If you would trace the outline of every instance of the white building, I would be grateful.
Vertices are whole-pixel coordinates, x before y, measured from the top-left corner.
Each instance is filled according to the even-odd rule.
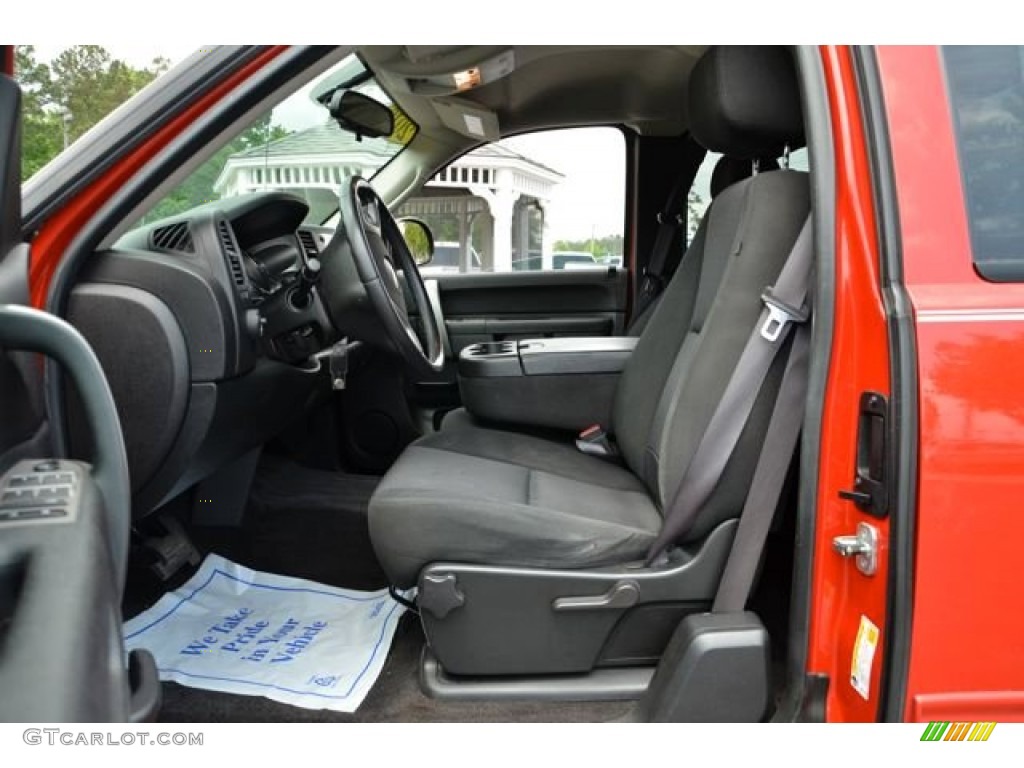
[[[527,268],[530,258],[539,263],[542,252],[551,252],[542,215],[554,188],[563,178],[562,174],[497,144],[486,145],[460,158],[430,180],[419,196],[406,200],[397,214],[422,217],[430,224],[439,240],[459,240],[463,270],[469,267],[469,243],[473,243],[481,255],[482,269],[500,271]],[[357,175],[369,178],[390,158],[380,141],[357,141],[354,136],[330,122],[230,156],[213,187],[221,198],[268,189],[290,190],[303,195],[312,206],[336,207],[336,193],[346,178]]]

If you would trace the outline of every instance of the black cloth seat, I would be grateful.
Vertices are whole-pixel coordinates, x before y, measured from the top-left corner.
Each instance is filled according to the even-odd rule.
[[[721,156],[716,163],[712,173],[709,188],[711,199],[688,247],[686,252],[703,251],[709,212],[719,194],[730,186],[749,177],[753,174],[754,161],[749,158]],[[641,313],[634,317],[626,331],[625,336],[641,336],[664,293],[655,297]],[[779,166],[774,158],[757,159],[761,171],[777,170]],[[672,275],[682,257],[668,260],[666,266],[670,267],[667,274]]]
[[[579,452],[573,444],[517,432],[477,426],[464,410],[446,417],[444,429],[412,444],[386,475],[371,504],[371,537],[389,575],[400,585],[412,584],[424,564],[444,560],[542,567],[580,568],[641,559],[661,528],[662,518],[641,481],[625,468]]]
[[[439,561],[542,568],[586,568],[641,559],[662,526],[662,511],[675,491],[762,310],[761,292],[775,281],[809,213],[809,187],[805,173],[774,170],[736,183],[721,192],[707,214],[704,236],[695,241],[663,293],[619,382],[610,426],[622,455],[622,467],[578,452],[572,442],[480,426],[464,413],[446,421],[445,428],[410,445],[384,478],[370,502],[370,534],[378,559],[396,587],[412,586],[425,565]],[[784,48],[713,47],[695,66],[689,82],[689,113],[695,138],[709,149],[740,158],[775,156],[803,141],[798,89],[791,57]],[[781,354],[764,384],[752,414],[716,488],[687,537],[696,541],[741,512],[785,362]]]

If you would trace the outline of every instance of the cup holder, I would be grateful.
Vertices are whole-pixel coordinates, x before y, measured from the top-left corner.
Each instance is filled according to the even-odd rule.
[[[487,342],[470,345],[463,350],[463,355],[470,357],[488,357],[514,355],[518,354],[518,349],[517,342],[513,341],[501,341],[497,342]]]

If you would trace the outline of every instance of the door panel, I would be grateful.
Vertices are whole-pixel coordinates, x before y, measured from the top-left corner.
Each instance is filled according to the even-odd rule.
[[[533,337],[578,336],[607,336],[621,333],[624,326],[627,290],[627,272],[621,269],[485,274],[451,274],[437,277],[443,317],[449,336],[453,357],[471,343]]]
[[[130,528],[127,464],[113,400],[99,364],[81,335],[58,318],[22,306],[28,301],[28,247],[21,242],[20,135],[20,88],[10,76],[0,73],[0,651],[0,721],[89,722],[117,721],[154,716],[160,698],[153,658],[142,651],[131,654],[131,684],[123,650],[120,611]],[[94,466],[48,456],[39,353],[58,361],[83,393],[90,426],[97,448]],[[10,46],[0,46],[0,58],[9,66]]]
[[[28,248],[21,240],[20,174],[21,170],[19,123],[14,117],[19,111],[20,90],[5,74],[0,74],[0,199],[0,304],[28,304]],[[42,370],[35,358],[24,353],[0,349],[0,471],[25,450],[25,445],[43,428],[42,395]],[[5,73],[13,66],[13,46],[0,46]]]
[[[0,46],[0,63],[4,68],[0,75],[0,304],[26,304],[28,300],[28,249],[21,238],[20,155],[20,89],[7,74],[13,66],[13,46]],[[13,461],[21,445],[29,440],[42,426],[41,398],[42,377],[38,361],[22,353],[0,348],[0,472]]]

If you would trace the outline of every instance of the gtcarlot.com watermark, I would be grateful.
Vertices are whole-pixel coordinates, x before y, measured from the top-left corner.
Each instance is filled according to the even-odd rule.
[[[29,745],[66,746],[203,746],[204,733],[192,732],[167,732],[127,731],[118,733],[97,731],[83,731],[55,728],[29,728],[22,732],[23,741]]]

